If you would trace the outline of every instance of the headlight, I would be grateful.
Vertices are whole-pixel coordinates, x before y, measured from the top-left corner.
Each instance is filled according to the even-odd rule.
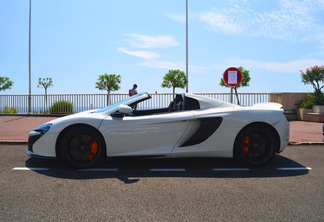
[[[48,124],[44,124],[40,126],[33,130],[36,132],[41,133],[39,134],[44,135],[47,131],[48,133],[48,131],[52,126],[52,124],[50,123],[46,123]]]

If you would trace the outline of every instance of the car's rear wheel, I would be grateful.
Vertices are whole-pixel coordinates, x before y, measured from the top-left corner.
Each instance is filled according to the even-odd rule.
[[[79,168],[92,167],[100,162],[104,158],[105,152],[105,145],[103,140],[100,134],[94,129],[90,127],[86,126],[80,126],[73,128],[66,132],[62,139],[60,143],[59,149],[60,155],[63,161],[75,167]]]
[[[252,125],[245,128],[240,132],[235,141],[234,150],[234,157],[247,164],[253,166],[259,166],[264,164],[271,160],[275,155],[278,145],[278,141],[275,134],[271,128],[265,125],[261,125]]]

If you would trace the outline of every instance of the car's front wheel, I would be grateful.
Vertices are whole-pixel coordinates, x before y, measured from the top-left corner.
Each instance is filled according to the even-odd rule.
[[[60,143],[59,148],[60,155],[63,161],[75,167],[80,168],[91,167],[97,164],[104,158],[105,152],[105,145],[103,140],[100,134],[93,128],[86,126],[78,126],[67,131],[63,137]]]
[[[245,128],[240,132],[235,141],[234,150],[234,157],[245,163],[249,165],[255,166],[259,166],[264,164],[271,160],[275,155],[276,151],[278,147],[278,141],[275,134],[271,128],[265,125],[261,125],[257,124],[258,125],[252,125]]]

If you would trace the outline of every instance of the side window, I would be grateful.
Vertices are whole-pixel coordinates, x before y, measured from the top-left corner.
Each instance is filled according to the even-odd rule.
[[[200,109],[200,107],[199,102],[195,99],[187,97],[185,97],[184,110],[193,110]]]
[[[148,102],[148,100],[144,101],[139,101],[141,102],[137,103],[137,106],[135,110],[133,110],[133,112],[131,116],[137,116],[152,115],[168,113],[169,109],[168,107],[162,108],[152,108]]]

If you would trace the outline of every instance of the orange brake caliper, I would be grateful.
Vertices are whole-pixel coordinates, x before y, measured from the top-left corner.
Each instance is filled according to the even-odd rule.
[[[245,137],[243,143],[243,153],[246,154],[248,153],[249,149],[249,137]]]
[[[98,142],[97,141],[93,141],[91,144],[91,152],[88,158],[90,160],[92,160],[97,153],[98,151]]]

